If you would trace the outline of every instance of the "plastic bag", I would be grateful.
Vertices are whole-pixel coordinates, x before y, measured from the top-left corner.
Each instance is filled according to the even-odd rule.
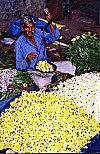
[[[16,20],[12,20],[10,23],[10,25],[9,32],[12,37],[13,37],[17,35],[22,32],[21,28],[20,27],[20,19]],[[43,28],[49,31],[50,31],[50,26],[48,25],[49,24],[44,21],[40,20],[36,17],[35,16],[31,16],[36,22],[36,27],[39,28],[43,29]]]

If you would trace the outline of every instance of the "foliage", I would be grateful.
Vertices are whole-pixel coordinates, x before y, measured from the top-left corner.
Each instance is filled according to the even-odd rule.
[[[76,65],[77,73],[76,71],[77,75],[78,75],[82,74],[86,72],[95,71],[100,71],[100,39],[96,37],[96,34],[91,34],[91,32],[87,32],[89,33],[85,33],[80,36],[78,36],[75,38],[74,38],[71,40],[72,42],[68,47],[63,50],[63,53],[68,57],[69,57],[73,64]]]
[[[15,69],[15,52],[13,50],[9,50],[5,52],[3,51],[4,52],[0,52],[0,69],[6,69],[10,68]]]

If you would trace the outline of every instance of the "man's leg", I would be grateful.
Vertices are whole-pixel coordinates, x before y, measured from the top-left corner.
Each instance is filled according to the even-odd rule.
[[[75,75],[76,69],[77,68],[73,65],[72,65],[71,61],[59,61],[55,62],[52,62],[57,66],[57,70],[56,71],[63,73],[67,73],[73,75]]]
[[[55,87],[53,86],[57,86],[60,82],[66,81],[66,80],[71,78],[72,77],[74,76],[68,73],[60,73],[59,79],[58,79],[54,82],[52,82],[55,75],[52,77],[52,80],[50,85],[49,83],[48,87],[47,85],[48,89]]]
[[[59,81],[64,81],[70,78],[75,75],[76,67],[73,65],[72,64],[70,61],[56,61],[58,62],[53,62],[57,67],[57,69],[54,76],[52,78],[51,84],[48,85],[48,88],[53,88],[51,87],[56,86],[61,82]],[[53,79],[57,74],[59,77],[53,80]],[[55,82],[52,82],[53,81]]]
[[[38,86],[40,90],[46,90],[47,88],[47,84],[48,86],[51,82],[52,76],[55,74],[53,73],[42,73],[39,71],[28,71],[28,72],[31,76],[31,78],[36,85]]]

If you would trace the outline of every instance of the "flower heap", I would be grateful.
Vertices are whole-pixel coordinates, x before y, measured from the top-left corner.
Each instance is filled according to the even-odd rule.
[[[46,61],[48,60],[43,60],[45,61],[39,61],[37,64],[36,69],[41,71],[44,72],[53,72],[53,66]]]
[[[55,93],[58,93],[62,95],[66,95],[70,98],[76,101],[82,106],[92,115],[94,113],[96,117],[96,119],[99,123],[100,121],[100,73],[98,72],[89,72],[91,73],[86,73],[79,76],[74,77],[65,81],[66,82],[60,82],[60,84],[56,87],[54,89]]]
[[[50,93],[46,92],[39,91],[37,92],[22,92],[22,96],[19,96],[21,97],[15,99],[10,105],[11,105],[9,109],[6,109],[5,113],[2,113],[0,119],[0,149],[9,148],[16,152],[23,153],[41,153],[64,152],[69,153],[73,152],[75,153],[80,152],[81,148],[91,141],[89,140],[98,133],[100,129],[100,125],[96,122],[95,117],[94,115],[89,115],[86,111],[85,112],[83,107],[79,105],[74,101],[64,96],[51,92]]]
[[[11,84],[13,81],[14,76],[18,73],[17,72],[16,69],[11,70],[13,69],[3,69],[5,70],[0,70],[0,88],[1,86],[0,92],[5,92],[7,90],[7,86]]]

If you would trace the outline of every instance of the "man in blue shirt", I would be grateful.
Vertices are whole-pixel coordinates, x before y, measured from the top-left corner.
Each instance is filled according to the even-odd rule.
[[[46,53],[45,43],[51,43],[57,40],[58,40],[59,36],[60,36],[60,32],[59,31],[55,25],[52,25],[52,22],[50,22],[52,17],[50,13],[47,13],[46,18],[50,27],[50,32],[47,32],[49,33],[43,31],[39,28],[36,28],[36,24],[34,20],[31,16],[25,16],[20,20],[21,28],[22,32],[23,30],[23,34],[17,39],[15,43],[16,61],[16,68],[19,70],[35,70],[35,67],[37,63],[41,60],[48,60],[46,61],[51,62],[51,61],[50,57],[49,59]]]
[[[51,24],[53,23],[51,22],[50,22],[52,17],[50,13],[49,12],[46,14],[46,18],[50,27],[49,32],[42,31],[40,28],[36,28],[36,24],[33,18],[29,16],[24,16],[20,21],[21,25],[21,29],[23,33],[16,41],[15,43],[16,61],[16,68],[19,70],[27,70],[31,75],[32,79],[34,82],[39,88],[44,90],[47,85],[51,83],[51,79],[55,72],[53,73],[41,73],[38,71],[36,71],[36,64],[41,60],[47,60],[47,62],[49,62],[53,61],[47,56],[46,51],[45,43],[51,43],[59,39],[60,33],[56,26]],[[61,72],[62,74],[62,80],[66,80],[68,76],[66,75],[68,74],[75,75],[75,73],[76,67],[72,65],[71,61],[60,61],[56,62],[51,62],[53,63],[57,66],[57,68],[56,72]]]

